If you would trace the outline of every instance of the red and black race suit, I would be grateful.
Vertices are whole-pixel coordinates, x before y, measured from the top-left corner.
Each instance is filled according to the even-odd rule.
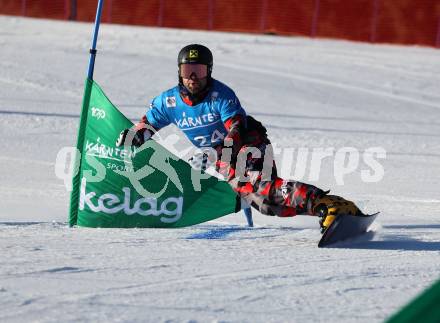
[[[266,129],[261,123],[250,116],[246,116],[246,123],[240,115],[227,120],[225,126],[229,132],[225,140],[222,152],[225,156],[225,147],[230,147],[230,158],[222,158],[222,154],[218,154],[217,169],[219,173],[223,175],[234,190],[238,195],[263,214],[282,217],[290,217],[299,214],[307,214],[312,215],[312,207],[315,200],[325,194],[324,191],[312,185],[292,180],[284,180],[277,176],[276,166],[274,161],[272,147],[266,133]]]

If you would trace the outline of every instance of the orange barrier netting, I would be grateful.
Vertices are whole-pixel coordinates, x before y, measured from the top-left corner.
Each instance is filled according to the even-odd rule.
[[[267,33],[335,38],[380,43],[416,44],[440,47],[440,0],[284,0],[277,1],[261,0],[188,0],[184,1],[174,0],[105,0],[102,22],[189,29]],[[0,14],[84,21],[94,21],[97,1],[85,0],[0,0]]]

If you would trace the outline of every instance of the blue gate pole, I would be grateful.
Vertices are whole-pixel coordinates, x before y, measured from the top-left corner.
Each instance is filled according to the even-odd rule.
[[[253,227],[252,209],[251,208],[249,204],[243,199],[241,199],[241,207],[243,210],[246,217],[247,222],[249,227]]]
[[[91,49],[90,50],[90,57],[88,69],[88,78],[89,80],[93,80],[93,76],[95,61],[97,51],[96,49],[98,37],[100,23],[101,21],[102,9],[104,1],[105,0],[98,0],[98,4],[97,9],[95,21],[94,31]]]

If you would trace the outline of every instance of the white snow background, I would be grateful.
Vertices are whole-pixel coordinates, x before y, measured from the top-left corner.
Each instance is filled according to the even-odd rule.
[[[247,111],[266,125],[272,141],[282,148],[356,147],[362,154],[369,147],[385,147],[387,158],[379,160],[385,171],[383,181],[364,184],[360,171],[371,169],[361,161],[355,172],[344,176],[344,185],[338,185],[333,174],[334,156],[325,159],[318,180],[309,180],[310,167],[301,179],[355,201],[367,212],[381,211],[372,233],[327,249],[316,248],[320,236],[317,218],[303,216],[281,219],[254,213],[255,228],[247,229],[243,213],[230,215],[211,222],[183,229],[103,229],[71,228],[67,226],[69,195],[54,170],[57,153],[63,146],[75,146],[93,24],[27,19],[1,16],[0,27],[0,322],[104,322],[113,321],[136,322],[381,322],[440,277],[440,51],[432,48],[377,45],[340,41],[227,33],[217,33],[110,25],[102,25],[94,77],[112,101],[132,120],[140,118],[152,98],[177,83],[176,57],[180,48],[189,43],[203,43],[212,49],[215,61],[213,76],[231,86]],[[164,133],[179,133],[172,128]]]

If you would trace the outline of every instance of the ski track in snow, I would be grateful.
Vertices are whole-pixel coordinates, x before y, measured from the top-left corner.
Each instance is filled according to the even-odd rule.
[[[0,16],[2,31],[0,35],[0,133],[3,145],[0,155],[0,322],[38,321],[43,322],[114,321],[145,322],[381,322],[440,277],[440,200],[438,185],[440,181],[440,60],[439,51],[431,48],[376,45],[295,37],[281,37],[106,25],[101,28],[95,78],[115,104],[132,120],[139,119],[153,96],[175,84],[175,57],[182,46],[193,41],[207,44],[214,52],[214,77],[233,87],[247,111],[268,126],[270,138],[279,148],[354,147],[362,153],[369,147],[384,146],[388,157],[381,161],[385,171],[384,179],[377,183],[362,183],[360,173],[366,166],[362,162],[356,171],[344,177],[344,185],[338,185],[333,175],[333,158],[324,159],[318,180],[311,183],[356,201],[367,212],[381,212],[369,233],[326,249],[317,249],[319,234],[317,219],[310,217],[279,219],[254,213],[255,228],[246,228],[243,214],[229,215],[211,222],[184,229],[109,229],[67,228],[69,194],[54,173],[56,155],[63,146],[75,146],[92,24],[17,18]],[[179,144],[182,155],[190,143],[182,138]],[[301,180],[309,182],[310,169],[306,168]],[[172,126],[163,135],[178,133]]]

